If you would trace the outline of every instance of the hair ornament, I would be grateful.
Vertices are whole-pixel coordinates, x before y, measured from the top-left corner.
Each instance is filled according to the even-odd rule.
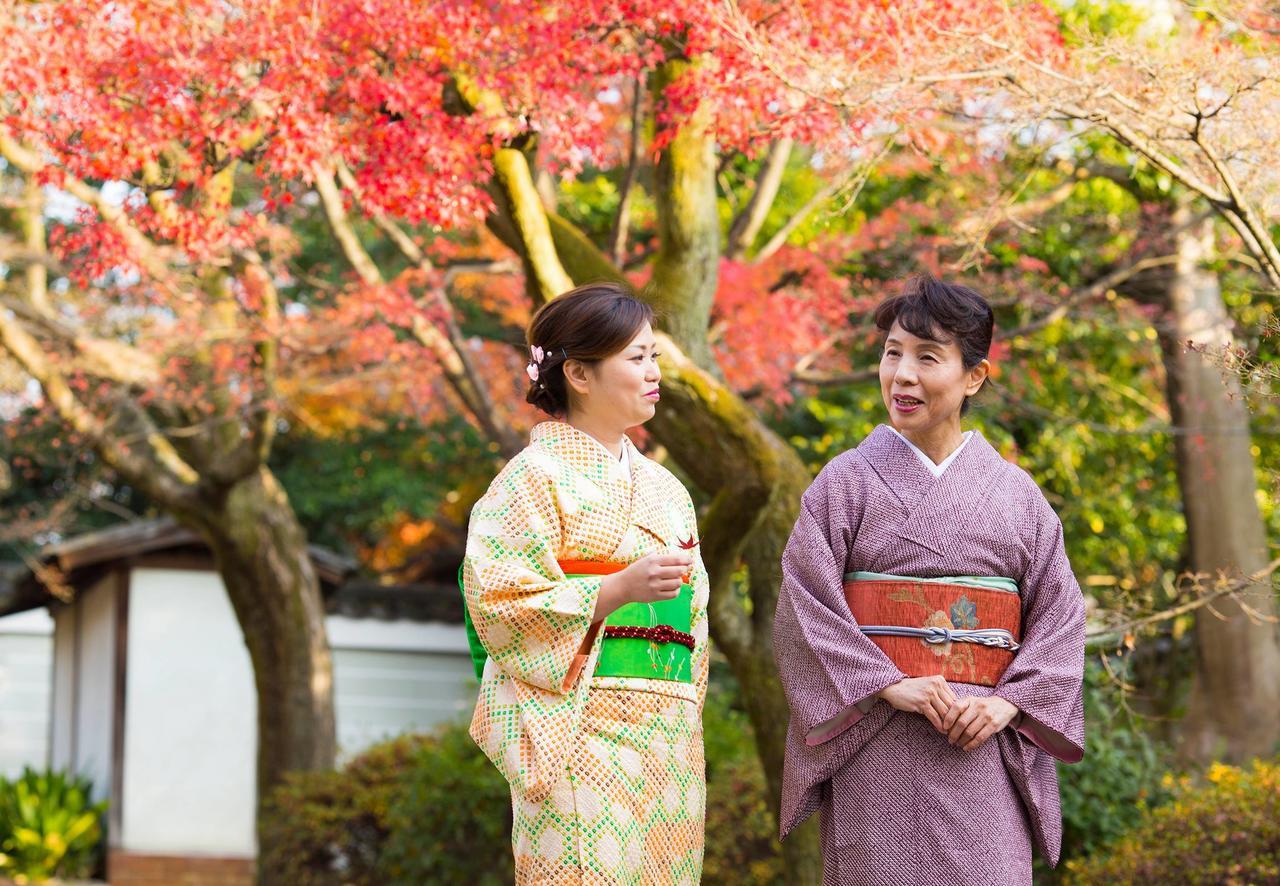
[[[531,381],[537,382],[539,378],[540,366],[545,357],[544,350],[539,346],[531,346],[530,350],[531,356],[530,362],[526,365],[526,371]]]

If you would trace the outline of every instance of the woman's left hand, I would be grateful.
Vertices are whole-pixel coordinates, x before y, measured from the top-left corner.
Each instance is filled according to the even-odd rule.
[[[964,751],[971,751],[979,747],[991,737],[1010,724],[1020,711],[1017,707],[1003,698],[994,695],[986,697],[976,696],[958,699],[950,708],[943,719],[943,731],[947,736],[950,744],[961,747]]]

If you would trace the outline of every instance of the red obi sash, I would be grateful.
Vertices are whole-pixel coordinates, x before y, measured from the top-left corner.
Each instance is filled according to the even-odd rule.
[[[1018,649],[1021,638],[1021,600],[1019,594],[1004,590],[906,578],[864,579],[850,576],[844,585],[846,601],[861,630],[909,677],[940,675],[949,680],[992,687],[996,685]]]

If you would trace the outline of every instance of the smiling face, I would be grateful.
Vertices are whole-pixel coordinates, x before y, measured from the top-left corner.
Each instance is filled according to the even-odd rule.
[[[572,392],[570,410],[571,420],[584,419],[593,423],[617,428],[620,432],[648,421],[655,414],[661,376],[657,361],[657,342],[650,324],[646,323],[621,351],[593,363],[582,363],[571,359],[565,365],[566,383]]]
[[[960,347],[955,340],[935,329],[936,338],[922,338],[906,330],[896,320],[887,333],[879,371],[882,394],[892,426],[917,444],[940,433],[952,430],[958,433],[961,408],[966,398],[980,389],[989,371],[989,364],[985,359],[971,369],[965,368]]]

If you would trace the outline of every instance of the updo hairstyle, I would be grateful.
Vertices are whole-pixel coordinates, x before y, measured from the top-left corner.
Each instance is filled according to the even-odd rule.
[[[531,360],[527,369],[531,382],[525,400],[552,416],[563,416],[568,412],[569,396],[563,369],[565,360],[574,359],[586,364],[596,363],[623,350],[647,323],[653,323],[653,310],[621,285],[613,282],[601,282],[583,285],[559,296],[542,306],[531,319],[526,335]]]

